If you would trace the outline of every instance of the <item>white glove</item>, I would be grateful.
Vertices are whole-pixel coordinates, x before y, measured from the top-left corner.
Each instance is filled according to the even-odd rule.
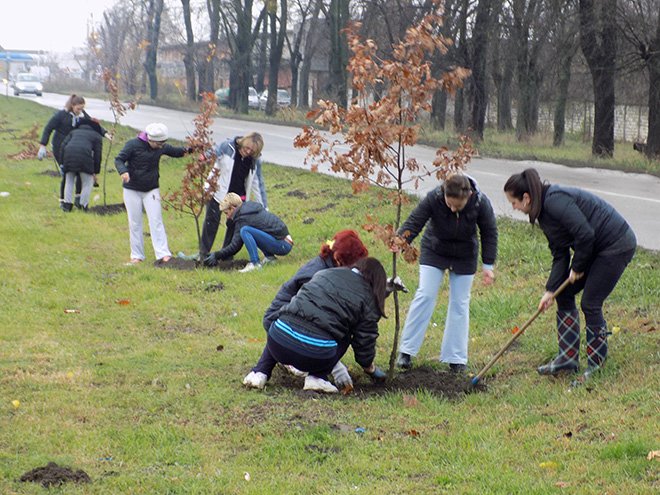
[[[396,291],[401,291],[408,294],[409,290],[405,286],[399,276],[393,277],[395,278],[390,277],[387,279],[386,290],[389,293]]]
[[[352,386],[353,384],[351,377],[346,366],[340,361],[338,361],[332,371],[332,374],[335,384],[338,388],[343,389],[348,386]]]
[[[46,146],[42,145],[40,145],[40,148],[37,155],[38,160],[43,160],[47,155],[47,150]]]

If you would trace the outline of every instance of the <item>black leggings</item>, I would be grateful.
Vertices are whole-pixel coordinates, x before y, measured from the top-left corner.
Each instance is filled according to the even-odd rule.
[[[567,286],[563,292],[556,297],[558,310],[569,311],[576,309],[575,296],[583,290],[581,305],[582,312],[584,313],[586,325],[590,327],[600,327],[606,324],[602,310],[605,299],[609,296],[618,282],[626,267],[632,259],[635,252],[634,248],[624,253],[610,256],[598,255],[594,260],[581,279]],[[568,278],[568,272],[562,279]]]

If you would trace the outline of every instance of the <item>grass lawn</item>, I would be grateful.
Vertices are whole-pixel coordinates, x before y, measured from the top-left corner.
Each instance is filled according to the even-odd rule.
[[[39,121],[41,130],[53,111],[28,101],[13,99],[0,101],[0,193],[0,234],[3,253],[0,274],[0,494],[42,494],[42,486],[18,481],[22,474],[51,461],[87,472],[92,484],[66,483],[56,491],[63,494],[458,494],[654,493],[660,489],[660,461],[646,459],[650,451],[660,450],[660,254],[639,250],[606,305],[606,315],[613,333],[606,370],[585,388],[570,389],[571,377],[549,378],[537,375],[536,366],[554,357],[557,348],[553,312],[543,313],[486,375],[487,390],[452,401],[425,391],[368,396],[320,396],[273,383],[263,391],[246,390],[240,382],[258,358],[264,345],[263,313],[280,286],[339,229],[358,229],[372,254],[391,267],[389,252],[361,229],[368,213],[383,223],[393,220],[394,211],[375,190],[353,197],[348,181],[266,164],[264,168],[271,210],[287,222],[296,243],[290,255],[259,271],[244,274],[204,269],[186,272],[155,267],[150,238],[145,239],[146,262],[130,267],[126,213],[102,216],[74,211],[65,215],[57,206],[59,179],[43,172],[54,171],[54,162],[12,161],[5,156],[23,149],[20,136]],[[495,285],[484,288],[476,277],[472,295],[469,370],[475,375],[536,309],[550,266],[550,254],[540,229],[500,218],[500,240]],[[445,370],[438,362],[448,291],[444,285],[417,363]],[[194,252],[197,243],[193,219],[165,210],[164,219],[172,252]],[[185,159],[161,160],[161,192],[175,189],[180,181]],[[394,317],[382,321],[376,363],[386,369],[393,340]],[[417,286],[417,266],[400,263],[400,275],[411,291],[401,295],[404,315]],[[106,187],[108,204],[122,202],[120,178],[108,172]],[[369,383],[349,351],[344,359],[357,383]],[[115,155],[133,131],[124,129],[111,154]],[[392,300],[388,300],[387,313],[393,316]]]

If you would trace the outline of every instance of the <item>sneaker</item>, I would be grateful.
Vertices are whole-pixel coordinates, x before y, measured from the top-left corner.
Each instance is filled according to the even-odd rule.
[[[247,388],[253,388],[262,389],[265,387],[268,377],[264,373],[251,371],[248,375],[244,378],[243,383]]]
[[[450,363],[449,365],[449,369],[451,373],[458,374],[462,374],[466,372],[467,370],[467,366],[466,364],[454,363]]]
[[[277,258],[274,256],[265,256],[260,264],[265,265],[269,263],[273,263],[277,261]]]
[[[330,393],[338,393],[338,389],[328,381],[314,376],[309,374],[305,379],[303,390],[311,390],[319,392]]]
[[[305,372],[298,369],[291,365],[284,365],[284,368],[291,374],[298,377],[307,377],[309,372]]]
[[[412,360],[410,355],[405,353],[399,353],[398,358],[396,364],[397,367],[404,369],[408,369],[412,368]]]
[[[240,273],[244,273],[263,268],[262,267],[262,265],[258,263],[255,264],[251,262],[249,262],[243,269],[239,270]]]

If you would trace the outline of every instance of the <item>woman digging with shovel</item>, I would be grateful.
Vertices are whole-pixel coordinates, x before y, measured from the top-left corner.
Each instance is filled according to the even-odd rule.
[[[573,382],[573,386],[581,384],[604,365],[607,355],[607,325],[602,310],[604,302],[616,285],[626,267],[633,257],[636,247],[636,239],[632,230],[620,214],[610,205],[595,195],[580,189],[542,183],[537,171],[531,167],[519,174],[512,175],[504,185],[504,191],[513,208],[527,214],[531,224],[538,222],[546,237],[553,257],[551,273],[546,285],[546,292],[542,297],[538,308],[545,310],[551,307],[554,301],[553,293],[566,278],[571,282],[557,297],[557,328],[559,347],[559,355],[548,364],[539,366],[538,373],[546,375],[556,375],[563,372],[576,372],[579,366],[580,326],[575,297],[582,290],[581,306],[586,322],[587,369],[579,379]]]

